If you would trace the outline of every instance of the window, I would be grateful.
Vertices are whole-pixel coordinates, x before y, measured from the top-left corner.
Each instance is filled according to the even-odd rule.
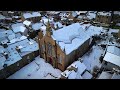
[[[47,45],[47,50],[48,48],[47,52],[49,56],[52,56],[52,46],[49,42]]]
[[[27,55],[27,59],[30,59],[29,55],[28,57]]]
[[[62,64],[62,55],[58,55],[58,63]]]
[[[55,48],[53,46],[52,49],[52,56],[55,57],[56,56],[55,52]]]
[[[41,52],[45,52],[45,46],[43,44],[41,47]]]

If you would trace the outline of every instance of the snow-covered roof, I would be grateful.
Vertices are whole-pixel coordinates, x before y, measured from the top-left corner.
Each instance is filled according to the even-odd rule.
[[[62,14],[61,12],[59,16],[63,17],[67,17],[71,14],[70,13],[62,12]]]
[[[24,13],[23,16],[25,19],[34,17],[38,17],[42,15],[38,12],[33,12],[31,13]]]
[[[22,26],[17,26],[19,27],[14,27],[13,30],[15,33],[20,32],[24,32],[26,29],[26,27]]]
[[[9,20],[13,21],[12,20],[12,18],[11,17],[7,17],[4,19]]]
[[[14,37],[11,41],[10,39],[10,43],[6,43],[9,45],[16,42],[23,40],[27,38],[26,36],[22,36],[20,33],[16,33],[18,34],[15,34],[15,39]]]
[[[103,27],[99,27],[93,26],[90,24],[81,24],[81,27],[87,31],[85,33],[89,36],[99,35],[101,32],[105,32],[104,31]]]
[[[60,15],[59,15],[61,18],[61,20],[66,20],[67,18],[68,16],[69,18],[70,13],[69,13],[63,12],[65,13],[60,13]]]
[[[8,40],[9,39],[5,38],[0,41],[2,45],[3,44],[7,44]]]
[[[120,15],[120,11],[114,11],[114,14],[116,14]]]
[[[46,30],[46,26],[44,25],[45,26],[41,26],[40,29],[42,30]]]
[[[61,20],[66,20],[68,18],[62,17],[61,16]]]
[[[92,19],[96,18],[96,13],[88,13],[88,16],[86,16],[90,19]]]
[[[87,39],[88,41],[88,38],[77,38],[73,39],[71,43],[69,43],[59,42],[58,44],[63,51],[64,51],[65,48],[65,53],[68,55],[69,54],[73,51],[77,49],[78,49],[79,46],[83,44]]]
[[[115,24],[118,26],[120,26],[120,23]]]
[[[102,72],[99,77],[98,79],[111,79],[112,76],[113,75],[107,72]]]
[[[26,20],[22,23],[25,25],[28,26],[32,23],[30,21]]]
[[[119,29],[109,29],[108,34],[114,33],[118,33],[119,31]]]
[[[38,12],[32,12],[33,17],[38,17],[42,15]]]
[[[118,56],[120,56],[120,49],[114,46],[108,46],[107,48],[107,52],[114,54]]]
[[[25,19],[33,17],[31,14],[32,13],[24,13],[23,16]]]
[[[73,69],[68,77],[68,79],[76,79],[76,76],[77,74]]]
[[[76,11],[77,14],[80,15],[80,13],[87,13],[87,11]]]
[[[61,71],[58,69],[53,68],[49,63],[46,63],[44,59],[40,58],[40,56],[39,56],[34,59],[36,60],[34,60],[29,64],[24,67],[9,77],[7,78],[10,79],[53,79],[53,77],[47,77],[51,74],[49,74],[50,72],[53,76],[57,77],[60,76]]]
[[[8,58],[5,62],[6,65],[7,63],[7,67],[8,66],[15,63],[20,60],[22,59],[18,52],[15,50],[12,51],[8,53]]]
[[[8,13],[15,13],[12,11],[8,11]]]
[[[34,41],[32,39],[29,41],[29,45],[28,43],[26,43],[28,46],[20,49],[22,53],[19,55],[23,56],[27,54],[28,53],[30,53],[38,50],[39,48],[38,44]],[[27,53],[26,54],[26,52],[27,52]]]
[[[80,75],[88,68],[84,65],[85,64],[80,62],[80,61],[76,61],[72,63],[68,68],[72,67],[70,66],[77,67],[78,68],[77,73],[81,74]]]
[[[65,71],[61,73],[61,75],[67,78],[68,78],[68,77],[71,73],[71,71],[67,70],[65,70]]]
[[[0,38],[6,37],[10,35],[13,35],[15,33],[11,30],[0,29]]]
[[[20,17],[18,16],[12,16],[12,18],[16,18],[16,19]]]
[[[111,13],[109,12],[98,12],[98,15],[107,16],[111,16]]]
[[[19,47],[21,48],[19,48],[21,52],[20,53],[21,56],[23,56],[30,53],[38,50],[39,48],[37,42],[33,41],[35,40],[30,39],[30,42],[28,39],[24,39],[24,40],[17,42],[13,44],[9,45],[7,49],[10,51],[16,50],[16,46]]]
[[[24,79],[28,76],[27,75],[35,71],[38,67],[38,66],[33,60],[32,62],[21,69],[9,77],[7,78],[10,79]]]
[[[15,35],[13,31],[11,30],[1,30],[0,33],[0,43],[5,44],[6,44],[11,40],[15,38]]]
[[[53,37],[56,38],[57,41],[70,42],[72,41],[72,39],[80,35],[80,33],[82,30],[80,29],[82,29],[79,24],[80,23],[77,23],[70,25],[58,30],[57,30],[53,32]]]
[[[111,79],[120,79],[120,74],[118,74],[114,73]]]
[[[40,29],[43,24],[41,23],[36,23],[32,25],[33,30],[40,30]]]
[[[57,14],[61,12],[57,11],[47,11],[47,13],[52,14]]]
[[[16,33],[19,32],[23,32],[27,29],[26,28],[23,24],[24,23],[16,23],[18,24],[13,24],[12,26],[12,30]]]
[[[21,23],[22,22],[21,18],[20,20],[16,20],[16,22]]]
[[[4,18],[6,17],[0,14],[0,20],[2,19],[6,19]]]
[[[12,34],[8,36],[9,41],[10,40],[15,39],[15,34]]]
[[[5,49],[4,47],[0,45],[0,53],[2,53],[6,50]]]
[[[104,51],[105,50],[101,49],[103,48],[96,45],[95,45],[91,48],[92,52],[88,52],[80,58],[84,61],[83,62],[87,68],[87,70],[88,70],[92,73],[95,66],[98,66],[100,68],[101,67],[101,63],[100,63],[99,59],[102,53],[103,55]]]
[[[4,61],[5,63],[6,59],[1,53],[0,56],[0,70],[3,69]]]
[[[68,26],[62,28],[55,31],[53,31],[53,33],[52,38],[57,41],[57,43],[63,51],[65,49],[66,54],[68,54],[72,52],[72,51],[76,49],[81,45],[92,36],[95,36],[93,35],[97,34],[99,35],[103,29],[101,28],[103,27],[98,27],[92,26],[89,24],[86,26],[88,26],[87,28],[89,29],[85,30],[86,25],[81,25],[79,23],[76,23],[72,24]]]
[[[0,32],[4,32],[6,30],[4,29],[0,29]]]
[[[111,53],[108,52],[104,55],[106,56],[102,59],[104,60],[111,63],[116,65],[120,67],[120,56],[115,55]]]
[[[51,18],[47,19],[49,18],[43,18],[39,21],[44,22],[44,24],[47,24],[49,20],[50,23],[53,22],[53,18]]]
[[[2,69],[4,64],[8,64],[6,65],[8,66],[22,59],[18,52],[14,49],[12,49],[16,47],[9,48],[11,47],[8,46],[5,50],[1,45],[0,47],[0,69]],[[8,54],[8,58],[6,59],[1,53],[3,53],[4,52]]]
[[[61,73],[61,75],[69,79],[82,79],[83,77],[81,75],[86,69],[87,68],[84,64],[79,61],[76,61],[73,63],[68,67],[67,66],[67,70],[65,70],[65,71]],[[77,68],[77,71],[71,70],[68,69],[72,67],[73,67]]]
[[[83,19],[85,17],[80,15],[76,18],[81,19]]]
[[[84,71],[86,72],[82,75],[83,79],[91,79],[92,77],[92,73],[91,75],[88,71]]]
[[[77,14],[74,10],[72,13],[73,18],[74,17],[78,16],[77,15]]]
[[[54,22],[54,27],[57,28],[57,24],[59,28],[62,28],[63,26],[60,22],[56,22],[55,24]]]

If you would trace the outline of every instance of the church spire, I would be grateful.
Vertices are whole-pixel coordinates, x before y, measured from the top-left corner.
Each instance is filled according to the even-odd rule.
[[[51,26],[48,18],[48,22],[47,25],[46,30],[49,31],[51,30]]]
[[[52,30],[49,19],[48,18],[48,22],[46,28],[46,34],[49,36],[53,35],[52,34]]]

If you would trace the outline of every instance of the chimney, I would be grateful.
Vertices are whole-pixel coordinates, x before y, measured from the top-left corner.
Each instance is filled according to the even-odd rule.
[[[3,55],[4,55],[7,60],[8,58],[8,53],[4,52],[3,51]]]
[[[3,44],[3,47],[6,48],[9,46],[7,44]]]
[[[16,46],[16,50],[19,52],[21,52],[19,46]]]

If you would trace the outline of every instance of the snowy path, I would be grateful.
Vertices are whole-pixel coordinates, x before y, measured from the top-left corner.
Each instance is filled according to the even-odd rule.
[[[61,71],[58,69],[54,69],[50,64],[45,62],[45,60],[39,57],[39,56],[35,58],[35,60],[21,69],[14,74],[7,78],[10,79],[56,79],[56,77],[60,77]]]
[[[82,58],[83,59],[83,63],[87,66],[87,71],[88,69],[91,73],[92,72],[94,67],[96,66],[101,67],[101,62],[100,64],[99,58],[101,55],[101,53],[102,55],[104,51],[103,50],[100,46],[93,46],[92,49],[92,51],[85,54]]]

